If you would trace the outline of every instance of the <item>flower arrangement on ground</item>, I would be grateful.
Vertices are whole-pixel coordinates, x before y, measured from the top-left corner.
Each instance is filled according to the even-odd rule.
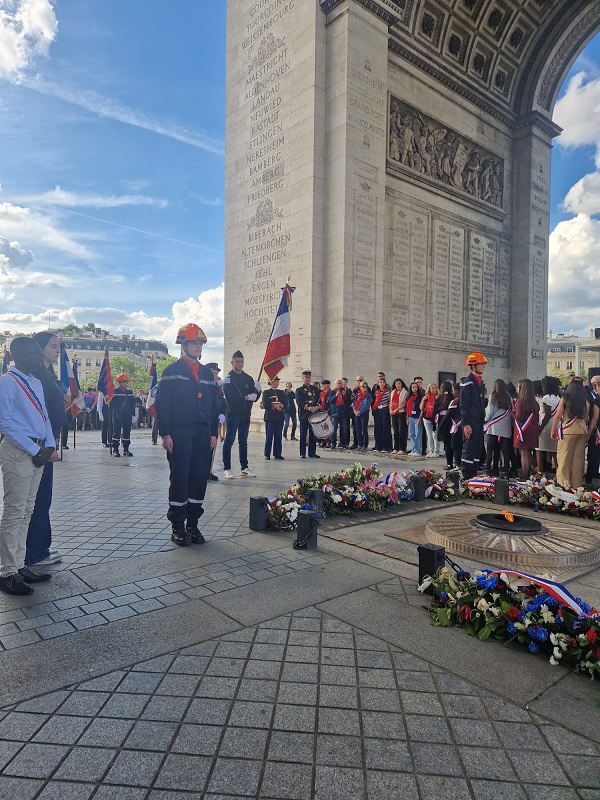
[[[458,625],[468,634],[483,640],[493,637],[506,643],[515,642],[527,647],[530,653],[545,653],[553,665],[561,663],[572,667],[578,672],[586,672],[593,678],[600,675],[600,613],[593,610],[579,598],[573,598],[564,587],[544,579],[532,580],[533,576],[517,577],[506,572],[485,570],[474,574],[442,568],[432,577],[428,577],[419,587],[420,592],[432,586],[434,599],[430,607],[434,625],[443,626]]]

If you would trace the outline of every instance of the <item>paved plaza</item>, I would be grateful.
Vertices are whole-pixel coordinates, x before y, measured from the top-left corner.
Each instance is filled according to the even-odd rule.
[[[223,481],[219,454],[214,468],[222,480],[209,485],[202,526],[207,545],[174,548],[166,515],[167,467],[164,453],[145,430],[133,432],[133,459],[111,459],[97,432],[82,433],[56,469],[52,517],[55,541],[65,558],[52,569],[53,580],[25,598],[0,595],[0,800],[159,800],[259,798],[301,800],[428,800],[435,797],[516,800],[600,799],[600,686],[526,652],[472,639],[459,630],[432,627],[426,599],[417,590],[416,545],[393,538],[394,558],[321,535],[317,551],[294,551],[293,534],[251,533],[247,525],[250,495],[273,496],[303,474],[334,471],[352,462],[352,453],[326,453],[320,461],[298,459],[295,442],[284,442],[285,462],[263,460],[261,437],[250,438],[250,455],[256,478]],[[446,503],[418,512],[414,502],[378,522],[352,525],[353,535],[384,542],[386,532],[416,525],[415,520],[445,513]],[[592,604],[600,605],[600,572],[593,570],[568,586]],[[400,464],[390,459],[381,462],[382,471]]]

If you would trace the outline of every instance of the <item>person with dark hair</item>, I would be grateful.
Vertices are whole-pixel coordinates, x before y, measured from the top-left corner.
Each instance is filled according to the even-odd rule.
[[[295,398],[295,394],[291,383],[287,382],[285,386],[284,395],[284,419],[283,438],[287,440],[287,432],[291,421],[291,431],[290,440],[296,440],[297,418]]]
[[[514,421],[513,438],[513,447],[519,451],[521,459],[521,476],[524,481],[529,478],[532,468],[532,451],[538,446],[539,432],[539,406],[536,399],[533,383],[530,379],[522,379],[517,386],[517,400],[513,414]]]
[[[405,383],[401,378],[396,378],[393,383],[393,387],[390,397],[390,414],[392,426],[393,438],[393,448],[392,453],[406,454],[408,435],[408,431],[406,411],[406,405],[409,393]]]
[[[463,444],[461,466],[464,479],[476,477],[483,449],[485,408],[487,404],[486,389],[483,379],[483,374],[488,360],[479,352],[473,352],[466,358],[466,364],[470,369],[469,375],[460,380],[460,401]]]
[[[589,438],[587,448],[587,465],[585,479],[587,485],[600,478],[600,434],[598,430],[598,417],[600,410],[600,374],[591,378],[591,386],[590,393],[592,405],[592,409],[591,418],[589,424]]]
[[[450,379],[443,382],[434,404],[433,413],[433,418],[436,424],[436,435],[438,443],[438,453],[440,441],[444,446],[445,454],[448,462],[446,447],[448,431],[449,430],[446,426],[442,427],[446,414],[454,396],[453,389],[455,384]]]
[[[407,418],[409,429],[409,434],[411,442],[411,447],[410,456],[413,458],[421,457],[422,451],[422,438],[423,430],[420,409],[420,404],[424,393],[420,389],[419,385],[415,380],[410,384],[406,407]]]
[[[264,456],[266,460],[270,460],[271,452],[275,460],[284,460],[282,453],[282,435],[284,420],[284,392],[279,389],[280,381],[279,377],[276,376],[268,382],[269,389],[264,392],[262,402],[264,410],[264,417],[266,433]]]
[[[129,376],[122,372],[116,378],[118,385],[115,389],[109,408],[112,416],[112,445],[114,457],[120,457],[119,446],[122,441],[123,447],[123,456],[132,457],[130,449],[130,434],[132,421],[135,411],[135,398],[132,390],[128,388]]]
[[[15,595],[31,594],[34,590],[29,584],[49,579],[50,575],[35,572],[25,565],[27,531],[35,503],[44,465],[58,460],[55,437],[44,397],[43,385],[33,373],[43,368],[42,352],[38,342],[28,337],[15,337],[10,348],[14,363],[0,379],[0,432],[3,438],[0,444],[0,467],[3,479],[4,503],[0,526],[0,590]]]
[[[231,454],[233,444],[237,434],[241,473],[241,477],[251,477],[256,474],[249,468],[247,445],[251,412],[253,405],[261,394],[262,388],[261,384],[243,371],[244,363],[244,357],[242,351],[238,350],[233,353],[231,363],[232,369],[223,380],[223,388],[227,404],[226,425],[226,432],[223,448],[224,477],[231,480],[234,476],[232,471]]]
[[[61,556],[58,550],[52,548],[52,531],[50,518],[53,484],[53,463],[49,462],[44,467],[28,529],[26,542],[25,565],[38,567],[55,564],[61,562]],[[54,436],[54,443],[58,441],[62,428],[68,422],[65,410],[63,393],[53,368],[53,363],[58,360],[60,353],[60,345],[57,336],[49,331],[34,334],[33,338],[41,347],[43,363],[41,368],[35,368],[31,373],[42,382],[44,398]]]
[[[207,369],[211,370],[214,380],[217,385],[217,394],[219,417],[218,415],[219,426],[218,431],[220,432],[225,423],[225,417],[227,409],[226,403],[222,387],[220,381],[219,374],[221,370],[217,362],[211,362],[206,365]],[[217,448],[212,448],[211,464],[209,480],[215,482],[219,480],[218,476],[213,471],[213,467]]]
[[[582,380],[572,379],[568,385],[553,417],[551,433],[552,438],[558,441],[557,453],[558,465],[556,479],[559,484],[577,489],[583,485],[585,448],[588,437],[588,431],[589,405]]]
[[[553,462],[555,470],[557,466],[557,441],[551,438],[551,430],[552,420],[557,410],[560,399],[560,381],[554,376],[545,376],[542,381],[542,404],[539,417],[540,426],[538,447],[536,451],[537,470],[540,476],[545,473],[547,462]]]
[[[339,427],[339,445],[340,449],[347,449],[349,442],[349,419],[352,401],[351,392],[344,384],[342,379],[336,379],[334,388],[329,392],[328,402],[329,412],[332,420],[333,428],[333,434],[331,438],[330,449],[336,449],[337,443],[338,429]]]
[[[352,408],[355,420],[357,435],[358,451],[366,452],[368,447],[369,441],[368,432],[369,412],[372,402],[372,398],[369,386],[365,381],[362,381],[358,391],[354,398]]]
[[[444,443],[447,470],[457,470],[460,468],[462,452],[462,443],[463,439],[462,435],[460,407],[460,390],[459,386],[449,381],[444,383],[444,387],[448,382],[451,387],[451,397],[447,407],[446,412],[441,418],[438,429],[438,439]]]
[[[199,325],[191,323],[179,328],[175,343],[181,345],[181,358],[166,367],[158,384],[155,406],[162,446],[166,452],[170,470],[169,505],[167,516],[172,526],[171,540],[178,546],[187,546],[191,543],[203,544],[205,540],[197,525],[204,512],[203,504],[212,463],[212,451],[216,445],[219,413],[217,388],[212,371],[200,363],[203,345],[208,339]]]
[[[319,392],[317,388],[311,384],[311,370],[304,370],[302,373],[302,382],[295,392],[295,397],[297,406],[299,421],[299,453],[301,458],[306,458],[307,445],[308,447],[308,457],[313,458],[321,458],[316,452],[316,439],[309,422],[309,417],[319,409]]]
[[[493,389],[486,409],[484,426],[486,450],[486,470],[489,475],[500,474],[492,468],[492,462],[498,463],[499,453],[502,453],[502,476],[507,479],[510,467],[513,432],[512,401],[505,382],[501,379],[497,379],[494,383]]]
[[[373,450],[384,453],[390,453],[392,449],[391,428],[389,408],[390,390],[385,378],[380,378],[378,384],[372,404],[372,408],[374,419],[374,432],[375,444]]]

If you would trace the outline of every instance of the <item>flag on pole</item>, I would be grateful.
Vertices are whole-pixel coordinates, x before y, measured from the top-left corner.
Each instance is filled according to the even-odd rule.
[[[8,370],[10,363],[12,359],[9,351],[5,347],[2,363],[1,374],[5,374]]]
[[[109,362],[108,348],[105,348],[104,353],[104,358],[97,384],[97,390],[103,394],[105,403],[110,403],[114,394],[114,388],[111,374],[110,361]]]
[[[150,390],[146,405],[147,412],[154,418],[156,414],[156,410],[154,406],[157,392],[157,385],[158,383],[157,378],[156,365],[153,359],[149,370],[150,380]]]
[[[70,400],[68,404],[68,409],[73,417],[86,406],[78,383],[76,375],[73,369],[67,353],[65,343],[60,343],[60,381],[63,392]]]
[[[292,306],[292,294],[296,288],[289,286],[289,278],[282,290],[282,296],[275,320],[267,346],[262,368],[271,380],[278,375],[288,362],[288,357],[291,353],[290,328],[290,313]]]

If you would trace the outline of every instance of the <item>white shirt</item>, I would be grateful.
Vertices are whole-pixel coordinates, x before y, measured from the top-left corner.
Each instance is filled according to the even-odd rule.
[[[0,378],[0,433],[4,434],[14,445],[35,456],[41,447],[33,441],[31,437],[44,441],[47,446],[56,446],[44,399],[43,387],[40,381],[32,375],[28,375],[11,366],[6,374]]]

